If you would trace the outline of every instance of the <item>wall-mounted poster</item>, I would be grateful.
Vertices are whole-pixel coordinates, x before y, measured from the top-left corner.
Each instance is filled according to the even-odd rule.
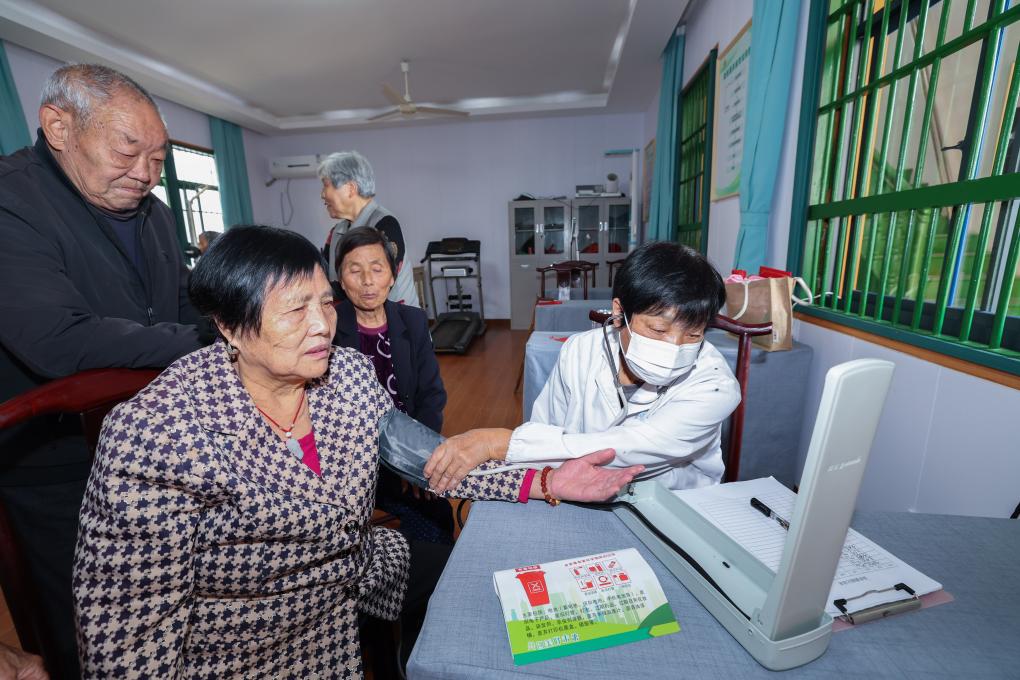
[[[716,116],[713,157],[712,201],[739,194],[740,172],[742,158],[751,39],[751,22],[749,21],[719,57],[717,67]]]
[[[655,137],[648,142],[644,149],[643,156],[642,179],[642,224],[648,224],[650,213],[651,188],[654,170],[655,154]]]

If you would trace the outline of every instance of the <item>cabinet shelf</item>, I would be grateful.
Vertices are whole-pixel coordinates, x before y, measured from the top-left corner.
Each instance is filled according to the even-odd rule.
[[[535,268],[570,259],[579,259],[597,263],[595,287],[608,287],[608,260],[615,260],[626,255],[630,248],[630,197],[589,197],[570,201],[510,201],[509,206],[509,220],[513,248],[510,255],[511,303],[511,328],[526,329],[530,326],[534,302],[539,290],[539,280]]]

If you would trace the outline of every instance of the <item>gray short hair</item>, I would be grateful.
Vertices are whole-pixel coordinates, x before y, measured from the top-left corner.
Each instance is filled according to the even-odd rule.
[[[131,78],[111,68],[96,64],[71,64],[57,69],[49,78],[44,85],[41,98],[41,106],[52,105],[71,112],[79,126],[83,126],[89,122],[94,114],[97,105],[102,106],[116,95],[126,93],[150,104],[162,118],[158,106],[148,91]]]
[[[375,196],[375,179],[372,167],[366,158],[356,151],[347,151],[329,154],[318,167],[318,174],[321,179],[326,179],[335,187],[339,187],[348,182],[353,182],[361,198],[370,198]]]

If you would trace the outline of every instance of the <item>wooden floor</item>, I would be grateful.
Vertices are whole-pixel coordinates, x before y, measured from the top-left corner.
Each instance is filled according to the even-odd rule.
[[[477,427],[504,427],[513,428],[521,424],[522,411],[521,394],[512,393],[521,368],[528,331],[510,331],[506,321],[490,322],[486,335],[476,338],[465,355],[438,354],[441,373],[448,395],[448,400],[444,413],[443,436],[449,436]]]
[[[515,427],[521,423],[522,410],[521,395],[512,393],[522,364],[524,349],[528,335],[528,331],[511,331],[507,321],[490,322],[486,335],[476,338],[465,355],[439,354],[440,369],[448,395],[443,431],[445,437],[478,427]],[[0,642],[18,647],[18,639],[5,603],[0,594]]]

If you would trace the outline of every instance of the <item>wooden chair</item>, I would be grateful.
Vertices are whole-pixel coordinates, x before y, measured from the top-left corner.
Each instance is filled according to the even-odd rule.
[[[542,267],[537,267],[535,271],[540,274],[539,294],[535,301],[535,305],[551,298],[546,298],[546,273],[555,272],[557,289],[562,285],[571,286],[576,277],[580,277],[583,282],[583,299],[588,300],[589,276],[594,287],[598,263],[579,260],[569,260]],[[525,367],[525,357],[522,358],[513,394],[518,394],[522,386]],[[529,337],[535,328],[535,311],[534,306],[532,310],[531,322],[528,329]]]
[[[77,414],[81,420],[88,448],[94,452],[103,418],[118,403],[131,397],[158,375],[159,371],[147,369],[96,369],[55,380],[12,398],[0,404],[0,430],[13,427],[35,417],[50,414]],[[23,650],[42,656],[48,668],[55,668],[53,661],[56,647],[48,632],[38,625],[38,613],[42,609],[19,539],[15,534],[4,504],[0,499],[0,583]]]
[[[595,285],[595,277],[598,264],[581,260],[568,260],[541,267],[537,267],[535,271],[540,274],[540,282],[539,299],[546,299],[546,274],[554,271],[556,278],[556,288],[566,285],[570,287],[576,279],[580,278],[583,283],[583,299],[588,299],[589,275],[593,286]]]
[[[115,405],[132,397],[159,375],[160,370],[115,368],[90,370],[54,380],[8,400],[0,404],[0,430],[13,427],[35,417],[52,414],[75,414],[80,418],[89,451],[94,454],[103,419]],[[46,630],[37,625],[37,612],[42,610],[28,565],[3,503],[0,498],[0,584],[22,647],[26,651],[41,656],[49,669],[57,647]],[[378,678],[392,677],[397,653],[397,635],[388,622],[371,621],[368,625],[371,631],[366,644]],[[370,521],[373,526],[390,526],[399,521],[397,517],[376,509]]]
[[[614,260],[607,260],[606,263],[608,271],[608,286],[612,288],[615,269],[623,264],[626,258],[621,258]]]
[[[713,321],[709,324],[709,328],[717,328],[735,334],[738,340],[738,349],[735,376],[740,386],[741,400],[730,417],[729,439],[725,450],[726,466],[723,482],[737,481],[739,475],[739,471],[745,410],[745,403],[751,356],[751,338],[772,333],[772,324],[744,324],[722,315],[717,315]],[[604,311],[592,310],[589,314],[589,319],[598,324],[603,323],[611,316]]]

